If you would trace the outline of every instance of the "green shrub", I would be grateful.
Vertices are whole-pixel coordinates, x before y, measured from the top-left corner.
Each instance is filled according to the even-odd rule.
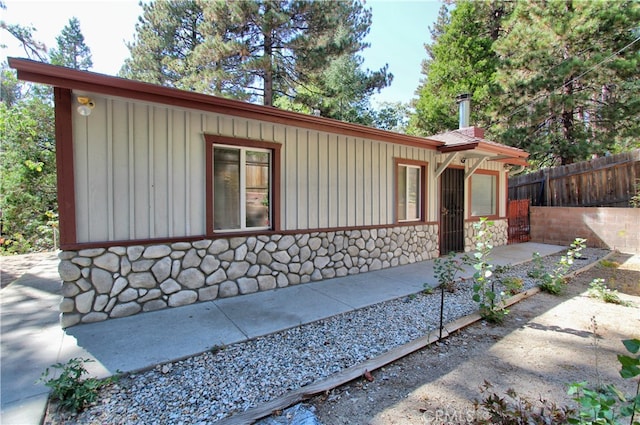
[[[590,297],[599,299],[607,303],[616,304],[631,307],[629,306],[633,306],[633,302],[622,300],[616,290],[612,290],[607,287],[604,279],[600,278],[595,278],[590,284],[590,288],[588,294]]]
[[[88,373],[84,366],[85,363],[93,361],[86,359],[71,358],[66,364],[58,363],[51,366],[51,368],[60,370],[60,375],[56,378],[48,378],[52,371],[49,367],[44,371],[40,380],[48,387],[52,390],[52,398],[59,401],[59,408],[75,412],[79,412],[86,406],[96,401],[99,388],[107,384],[112,382],[112,379],[102,380],[95,378],[82,379],[82,377]]]
[[[556,295],[560,294],[565,288],[568,280],[566,275],[573,264],[575,258],[579,258],[581,255],[581,251],[586,247],[586,239],[580,238],[576,238],[567,251],[566,255],[563,255],[557,263],[555,269],[550,273],[544,273],[541,278],[540,288],[544,291]]]

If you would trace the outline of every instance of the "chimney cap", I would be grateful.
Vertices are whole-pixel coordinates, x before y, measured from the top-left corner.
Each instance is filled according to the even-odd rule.
[[[456,102],[459,103],[464,101],[471,100],[471,94],[469,93],[463,93],[456,96]]]

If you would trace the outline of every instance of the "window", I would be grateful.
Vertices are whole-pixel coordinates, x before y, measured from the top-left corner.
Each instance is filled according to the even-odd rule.
[[[218,136],[206,135],[207,145],[207,227],[209,232],[277,229],[279,220],[273,220],[277,212],[273,205],[277,205],[278,191],[279,145],[263,142],[235,139]]]
[[[424,179],[426,174],[426,164],[412,161],[400,160],[396,159],[396,216],[398,222],[419,221],[424,220],[424,192],[425,183]]]
[[[488,174],[477,172],[471,176],[471,215],[476,217],[481,216],[497,216],[497,174]]]

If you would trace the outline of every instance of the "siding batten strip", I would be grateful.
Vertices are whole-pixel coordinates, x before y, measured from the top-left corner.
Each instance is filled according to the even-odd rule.
[[[190,156],[191,152],[190,135],[190,129],[191,121],[189,112],[185,111],[184,114],[184,122],[185,158],[185,197],[186,195],[185,212],[186,221],[185,225],[186,235],[191,235],[191,226],[190,222],[191,210],[190,205],[191,201],[190,182],[189,174],[190,168]]]
[[[174,215],[175,201],[173,195],[173,188],[174,184],[173,175],[173,121],[174,117],[173,113],[173,109],[168,109],[168,113],[166,125],[167,139],[167,170],[168,174],[167,179],[167,211],[168,231],[169,237],[173,237],[175,233],[174,230]]]
[[[147,111],[147,128],[148,164],[148,186],[149,196],[147,213],[149,218],[148,223],[149,228],[148,233],[152,239],[156,237],[155,220],[155,207],[156,209],[155,200],[156,190],[154,166],[155,161],[154,144],[155,137],[154,132],[155,108],[149,104]]]
[[[133,106],[131,102],[127,103],[128,127],[128,170],[129,192],[129,239],[136,239],[135,210],[135,165],[134,142],[134,121],[135,115]]]
[[[113,100],[107,100],[106,103],[106,114],[107,124],[106,126],[107,132],[107,211],[108,237],[110,241],[115,239],[114,218],[114,173],[113,148],[114,150],[113,141],[113,106]]]

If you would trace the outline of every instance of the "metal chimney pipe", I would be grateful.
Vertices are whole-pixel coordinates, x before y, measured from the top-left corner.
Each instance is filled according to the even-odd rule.
[[[471,95],[468,93],[464,93],[456,96],[456,101],[459,106],[459,129],[465,128],[470,126],[470,119],[471,99]]]

